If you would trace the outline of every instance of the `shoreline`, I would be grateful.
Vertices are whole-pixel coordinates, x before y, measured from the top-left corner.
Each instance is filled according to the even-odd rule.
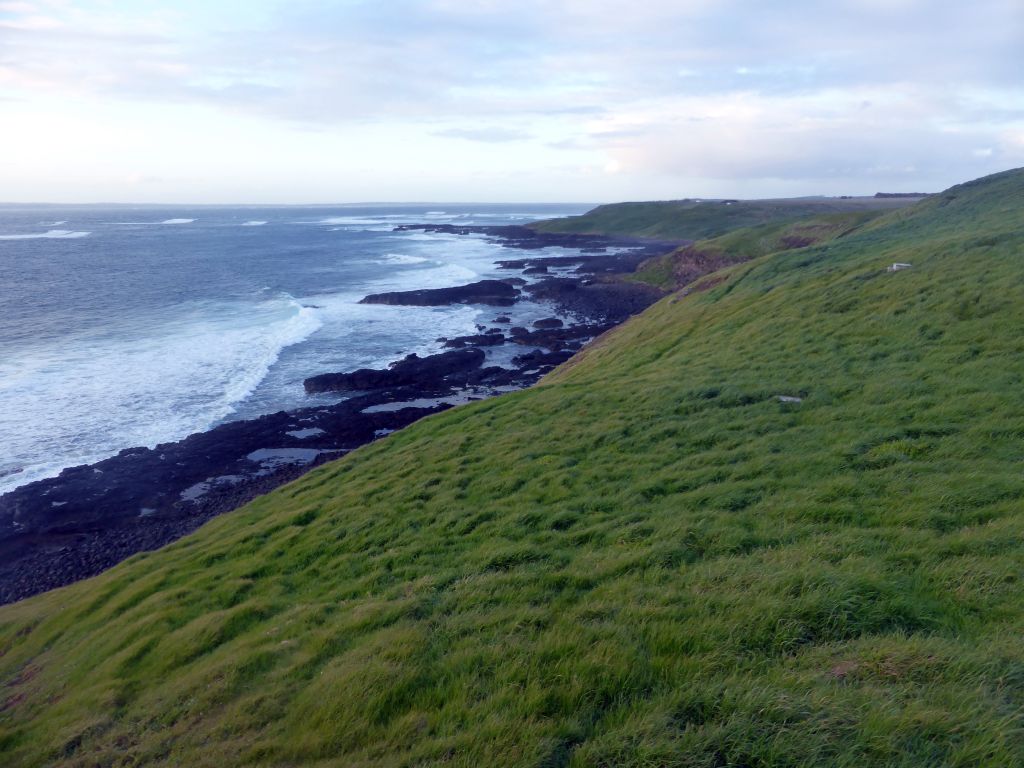
[[[207,521],[301,476],[311,469],[427,416],[460,404],[527,388],[594,338],[659,299],[664,293],[648,286],[608,279],[608,275],[633,272],[644,259],[667,252],[680,243],[587,235],[546,234],[520,226],[459,226],[443,224],[400,225],[396,230],[485,236],[511,250],[528,251],[557,246],[579,251],[573,256],[531,256],[495,262],[508,278],[465,286],[397,292],[364,298],[363,303],[420,305],[424,302],[486,307],[496,315],[474,335],[440,340],[446,351],[423,358],[410,356],[381,371],[323,372],[307,378],[307,392],[321,392],[325,378],[352,395],[334,404],[305,407],[227,423],[154,448],[130,448],[95,464],[66,468],[57,477],[31,482],[0,496],[0,604],[9,603],[98,574],[138,552],[156,549],[192,532]],[[531,327],[514,326],[504,313],[518,304],[551,311]]]

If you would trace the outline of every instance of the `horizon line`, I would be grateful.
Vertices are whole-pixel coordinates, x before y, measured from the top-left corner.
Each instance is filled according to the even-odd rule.
[[[134,202],[112,201],[79,202],[53,201],[0,201],[0,207],[26,207],[39,206],[62,207],[130,207],[255,208],[293,208],[388,206],[520,206],[524,205],[547,206],[595,206],[622,203],[679,202],[690,202],[734,200],[745,202],[820,199],[826,200],[855,199],[871,199],[879,195],[930,196],[936,192],[877,192],[873,194],[844,195],[809,194],[784,197],[740,198],[695,195],[687,197],[604,201],[532,201],[526,200],[506,202],[500,201],[378,201],[281,203],[227,202],[212,203],[182,202]]]

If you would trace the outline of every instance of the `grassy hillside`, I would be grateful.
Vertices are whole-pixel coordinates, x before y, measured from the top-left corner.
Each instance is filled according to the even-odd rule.
[[[538,387],[437,415],[322,468],[158,552],[136,557],[98,578],[0,609],[0,765],[537,766],[1003,766],[1024,764],[1024,591],[1020,582],[1024,551],[1024,171],[1014,171],[955,188],[828,244],[759,258],[668,298],[601,340]],[[884,268],[896,260],[914,267],[891,275]]]
[[[772,200],[711,201],[694,200],[620,203],[600,206],[583,215],[538,222],[530,226],[544,232],[619,235],[674,240],[696,240],[716,237],[733,230],[777,222],[789,222],[804,218],[870,211],[890,211],[912,205],[916,200],[908,198],[796,198]]]
[[[681,247],[670,253],[647,260],[637,271],[626,278],[670,290],[677,289],[692,282],[701,276],[728,266],[773,253],[825,243],[853,232],[884,213],[878,210],[862,210],[852,212],[825,214],[793,221],[773,222],[752,227],[744,227],[713,238],[703,240]]]

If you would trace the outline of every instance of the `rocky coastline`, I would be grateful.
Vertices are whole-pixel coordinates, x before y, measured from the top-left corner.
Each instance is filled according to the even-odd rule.
[[[634,271],[641,262],[681,244],[586,235],[542,234],[525,227],[464,227],[425,225],[406,225],[397,229],[484,236],[505,247],[527,251],[555,247],[578,250],[576,255],[524,257],[497,262],[508,278],[440,289],[426,289],[366,296],[361,303],[433,306],[459,303],[494,308],[500,313],[525,303],[548,308],[551,315],[520,326],[507,314],[498,314],[489,325],[478,325],[476,334],[439,341],[445,351],[425,357],[410,355],[381,370],[318,373],[305,380],[306,393],[345,392],[347,400],[222,424],[174,443],[126,450],[97,464],[68,468],[56,477],[27,484],[0,497],[0,605],[95,575],[138,552],[155,549],[192,532],[206,521],[300,476],[312,468],[425,417],[459,404],[530,386],[596,336],[650,305],[663,294],[654,288],[610,277]]]

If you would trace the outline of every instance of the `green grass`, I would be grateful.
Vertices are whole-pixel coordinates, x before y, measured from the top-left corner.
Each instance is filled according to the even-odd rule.
[[[912,204],[915,200],[903,198],[794,198],[773,200],[748,200],[731,202],[683,200],[677,201],[619,203],[600,206],[583,215],[537,222],[529,226],[544,232],[618,235],[671,240],[697,240],[717,237],[733,230],[834,214],[897,210]]]
[[[714,238],[706,239],[681,247],[670,253],[646,260],[635,273],[623,277],[628,280],[647,283],[666,290],[675,290],[691,283],[700,277],[730,265],[740,263],[773,253],[821,244],[850,234],[883,214],[882,210],[859,210],[850,212],[816,215],[794,221],[787,220],[736,229]]]
[[[978,181],[877,220],[824,245],[767,256],[728,269],[712,289],[669,297],[610,334],[533,389],[444,412],[323,467],[158,552],[138,556],[101,576],[0,610],[0,763],[5,765],[538,766],[1004,766],[1024,764],[1024,592],[1020,584],[1024,542],[1024,171]],[[885,273],[892,261],[913,262],[911,271]]]

